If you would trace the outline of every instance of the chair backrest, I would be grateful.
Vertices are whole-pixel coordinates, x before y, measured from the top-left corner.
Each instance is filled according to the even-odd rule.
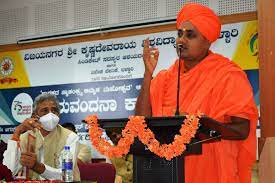
[[[81,164],[78,164],[78,167],[80,171],[80,176],[82,181],[97,181],[97,183],[114,183],[115,180],[116,170],[114,166],[114,165],[107,163],[85,163]]]

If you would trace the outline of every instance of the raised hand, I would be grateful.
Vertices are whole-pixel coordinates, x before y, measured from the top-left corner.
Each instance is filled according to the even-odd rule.
[[[18,140],[20,136],[20,135],[29,130],[33,130],[33,132],[36,128],[37,129],[39,130],[43,128],[41,124],[41,123],[38,122],[38,118],[28,118],[24,120],[23,123],[22,123],[18,126],[17,126],[13,135],[13,139],[16,140]]]
[[[150,48],[149,44],[149,38],[148,38],[144,41],[143,58],[143,59],[145,67],[145,74],[149,74],[151,77],[156,67],[158,61],[159,53],[159,49],[154,47]]]

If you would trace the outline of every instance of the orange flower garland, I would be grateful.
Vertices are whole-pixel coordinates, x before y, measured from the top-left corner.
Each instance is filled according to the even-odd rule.
[[[138,137],[141,142],[148,147],[149,150],[154,153],[160,157],[164,157],[168,160],[180,155],[186,150],[185,144],[188,144],[195,135],[198,128],[199,114],[198,116],[192,115],[187,115],[181,127],[180,131],[180,135],[175,135],[173,143],[167,144],[160,144],[158,140],[156,140],[153,132],[148,128],[143,116],[130,116],[128,121],[125,127],[122,131],[122,136],[117,145],[115,146],[112,145],[103,138],[102,137],[102,132],[99,127],[97,116],[91,115],[85,118],[89,126],[89,131],[90,139],[94,147],[101,153],[110,158],[117,157],[121,157],[129,152],[131,144],[134,142],[134,138]]]

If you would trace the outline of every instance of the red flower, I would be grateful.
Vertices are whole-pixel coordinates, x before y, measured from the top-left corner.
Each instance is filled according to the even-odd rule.
[[[13,180],[12,173],[5,165],[1,164],[0,165],[0,181],[3,180],[8,181],[12,181]]]

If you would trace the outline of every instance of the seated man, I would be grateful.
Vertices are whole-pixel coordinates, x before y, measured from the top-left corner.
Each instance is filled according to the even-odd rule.
[[[91,161],[92,155],[91,150],[87,145],[79,143],[79,151],[77,159],[77,163],[79,164],[84,163],[90,163]],[[62,126],[67,129],[75,133],[76,135],[77,133],[75,127],[73,123],[63,123]]]
[[[11,140],[9,140],[7,149],[4,153],[4,157],[3,164],[7,166],[12,172],[14,176],[21,171],[25,166],[28,170],[28,178],[33,179],[42,179],[61,180],[62,176],[62,159],[61,155],[65,145],[70,147],[70,149],[73,154],[73,165],[74,163],[73,172],[74,180],[79,182],[80,178],[79,172],[76,162],[75,164],[78,150],[78,143],[79,139],[76,134],[58,125],[59,121],[60,110],[59,103],[55,95],[44,93],[36,97],[33,106],[33,117],[25,119],[19,126],[17,126],[12,136]],[[35,141],[29,141],[30,137],[34,137]],[[31,143],[33,148],[29,148]]]

